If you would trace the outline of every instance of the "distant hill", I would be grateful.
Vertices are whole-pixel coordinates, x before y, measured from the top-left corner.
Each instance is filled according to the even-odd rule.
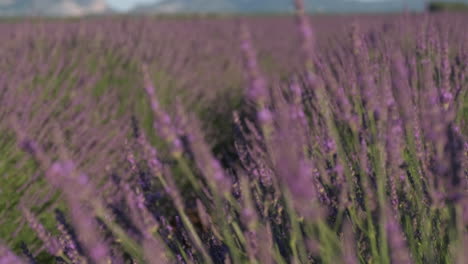
[[[105,0],[0,0],[0,16],[19,16],[36,15],[59,16],[79,16],[93,14],[103,14],[111,11]]]
[[[163,0],[153,4],[140,5],[131,12],[138,13],[209,13],[213,12],[228,13],[274,13],[293,12],[293,7],[292,0]],[[318,13],[323,12],[331,13],[364,12],[389,12],[403,10],[406,1],[409,10],[424,10],[424,0],[330,0],[304,0],[309,11]]]
[[[153,4],[140,5],[133,10],[133,12],[137,12],[150,13],[154,12],[163,13],[176,13],[180,12],[195,13],[224,12],[222,13],[234,13],[241,12],[239,13],[264,12],[285,12],[293,10],[293,6],[292,1],[286,0],[163,0],[163,1]]]
[[[140,5],[131,10],[130,13],[139,14],[179,13],[285,13],[294,11],[293,0],[158,0],[154,0],[156,3]],[[318,13],[368,13],[391,12],[400,11],[405,8],[411,11],[422,11],[427,10],[431,11],[448,10],[467,10],[468,0],[442,0],[426,5],[426,0],[304,0],[307,8],[309,12]],[[106,0],[0,0],[0,16],[24,16],[33,15],[56,16],[74,16],[107,14],[113,12],[106,2]]]

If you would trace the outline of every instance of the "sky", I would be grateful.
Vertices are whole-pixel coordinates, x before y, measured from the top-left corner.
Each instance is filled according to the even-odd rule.
[[[146,3],[154,3],[158,1],[156,0],[107,0],[108,3],[114,8],[118,10],[125,11],[129,10],[131,8],[137,4]]]

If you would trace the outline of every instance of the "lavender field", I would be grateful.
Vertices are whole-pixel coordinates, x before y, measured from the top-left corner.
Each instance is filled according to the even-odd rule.
[[[148,263],[152,264],[179,263],[343,263],[347,264],[468,263],[468,16],[462,13],[373,15],[305,16],[299,5],[296,16],[233,16],[147,17],[116,16],[66,19],[46,19],[0,20],[0,264],[33,263]]]

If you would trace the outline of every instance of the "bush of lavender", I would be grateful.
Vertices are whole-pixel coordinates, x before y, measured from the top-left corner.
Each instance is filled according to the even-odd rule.
[[[36,25],[26,22],[0,26],[0,32],[11,39],[0,45],[0,69],[7,73],[0,80],[0,126],[1,226],[0,263],[399,263],[466,263],[468,242],[467,89],[468,35],[463,31],[467,18],[454,14],[307,18],[300,1],[296,1],[296,18],[222,18],[198,19],[106,18],[95,21],[42,21]]]

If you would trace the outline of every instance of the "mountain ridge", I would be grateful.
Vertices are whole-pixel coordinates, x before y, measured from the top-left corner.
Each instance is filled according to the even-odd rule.
[[[228,14],[283,13],[291,13],[294,9],[292,0],[161,0],[154,3],[138,5],[127,12],[118,12],[112,9],[105,0],[0,0],[0,16],[73,16],[96,15],[120,13],[139,14],[155,14],[192,13],[199,14],[210,13]],[[404,9],[411,11],[424,11],[426,8],[426,0],[304,0],[308,12],[313,13],[371,13],[394,12],[402,11]],[[439,0],[436,2],[447,3],[445,2],[463,3],[468,4],[468,0]]]
[[[292,12],[294,8],[291,0],[164,0],[156,3],[139,5],[130,12],[135,13],[208,13],[212,12],[227,13],[275,13]],[[380,1],[339,0],[338,0],[305,0],[307,11],[316,13],[327,12],[333,13],[352,12],[384,12],[399,11],[405,8],[415,11],[424,9],[424,0],[419,0],[407,1],[405,6],[405,2],[401,1],[390,1],[386,0]]]

